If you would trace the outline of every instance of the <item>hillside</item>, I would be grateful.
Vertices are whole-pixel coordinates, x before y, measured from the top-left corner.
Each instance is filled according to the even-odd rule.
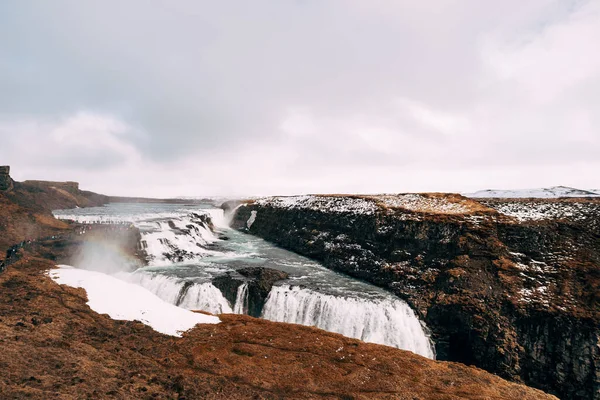
[[[95,206],[104,204],[108,201],[107,197],[90,192],[78,190],[73,187],[66,187],[52,183],[37,182],[12,182],[10,190],[0,191],[0,246],[0,254],[5,253],[9,246],[20,242],[37,238],[60,234],[69,229],[69,225],[52,217],[51,209]]]

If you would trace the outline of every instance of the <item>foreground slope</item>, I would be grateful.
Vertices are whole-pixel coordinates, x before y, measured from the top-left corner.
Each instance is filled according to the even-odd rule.
[[[222,315],[220,324],[199,325],[179,338],[163,335],[138,322],[116,321],[92,311],[87,305],[86,291],[56,284],[43,274],[53,263],[27,256],[0,276],[0,338],[3,350],[0,354],[0,365],[4,371],[0,380],[0,393],[7,398],[54,398],[57,393],[63,398],[176,398],[231,399],[244,398],[401,399],[549,399],[553,397],[527,387],[505,381],[481,370],[455,363],[435,362],[408,352],[362,342],[313,328],[272,322],[239,315]]]
[[[321,196],[270,197],[247,202],[235,210],[233,226],[319,261],[328,267],[386,288],[411,304],[432,331],[438,358],[471,364],[516,381],[521,381],[557,394],[562,398],[585,399],[600,399],[600,337],[600,199],[529,199],[476,201],[458,195],[438,194],[405,194],[401,195],[358,196],[331,195]]]

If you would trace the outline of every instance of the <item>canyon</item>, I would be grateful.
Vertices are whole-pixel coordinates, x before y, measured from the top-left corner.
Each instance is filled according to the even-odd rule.
[[[578,265],[572,276],[563,271],[549,277],[538,262],[544,262],[528,248],[542,240],[550,248],[556,244],[548,239],[517,242],[502,258],[486,261],[502,246],[486,236],[494,224],[485,218],[505,218],[483,203],[462,204],[473,209],[472,227],[463,228],[458,238],[454,230],[464,216],[451,214],[428,216],[415,212],[414,218],[397,214],[398,210],[373,208],[371,203],[348,204],[346,195],[321,209],[272,206],[268,201],[243,202],[234,212],[234,226],[321,261],[325,265],[384,287],[407,301],[432,330],[439,359],[459,362],[435,361],[402,350],[366,343],[310,327],[272,322],[241,315],[219,315],[219,325],[197,325],[180,338],[164,335],[137,321],[119,321],[97,313],[88,307],[86,291],[56,284],[46,273],[57,264],[70,262],[85,243],[101,241],[118,247],[142,265],[145,261],[137,228],[108,225],[88,231],[83,224],[53,219],[51,209],[103,205],[110,199],[69,185],[11,182],[11,186],[0,193],[0,250],[7,253],[0,269],[0,339],[3,348],[0,365],[6,372],[0,380],[0,392],[11,398],[44,398],[57,393],[64,398],[303,398],[536,399],[555,398],[520,383],[527,383],[564,397],[594,398],[597,349],[588,346],[596,331],[594,324],[594,280],[586,287],[575,282],[580,273],[594,271],[594,253],[587,254],[591,263]],[[250,268],[243,271],[249,279],[250,314],[258,316],[267,291],[283,275],[278,271]],[[540,285],[548,284],[554,296],[549,278],[562,285],[565,302],[548,301],[538,295]],[[216,284],[230,298],[240,286],[240,282],[226,277]],[[547,379],[564,377],[579,381],[561,381],[564,388],[539,384]],[[511,309],[503,292],[510,284],[515,298]],[[498,242],[515,233],[507,229],[498,231]],[[536,282],[520,277],[521,269]],[[452,203],[467,201],[454,195]],[[549,362],[558,362],[556,369],[548,368]],[[454,255],[448,265],[444,264],[449,253]],[[510,380],[503,379],[479,368],[486,369]],[[452,213],[456,205],[442,207]],[[388,213],[384,223],[375,222]],[[478,352],[488,355],[485,363]],[[582,355],[588,350],[592,361]],[[556,319],[547,316],[551,309]]]
[[[600,399],[599,346],[600,306],[600,201],[595,199],[491,199],[476,201],[458,195],[438,194],[407,194],[403,195],[358,196],[330,195],[262,198],[223,206],[232,214],[234,227],[321,262],[325,266],[387,289],[409,303],[431,330],[438,359],[455,361],[479,367],[511,380],[524,382],[567,399]]]

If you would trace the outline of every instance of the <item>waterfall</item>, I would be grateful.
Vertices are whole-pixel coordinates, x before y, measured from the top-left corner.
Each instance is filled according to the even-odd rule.
[[[233,313],[238,314],[248,314],[248,283],[244,283],[238,287],[237,291],[235,304],[233,309]]]
[[[198,310],[208,312],[213,314],[232,313],[231,307],[219,289],[209,282],[201,283],[196,283],[163,275],[144,272],[136,272],[129,274],[119,274],[118,277],[122,279],[139,285],[147,289],[166,302],[191,310]]]
[[[220,290],[208,281],[207,283],[195,284],[190,287],[179,305],[181,307],[192,310],[199,310],[208,312],[213,314],[232,313],[231,307],[229,303],[222,294]]]
[[[175,262],[181,262],[201,258],[205,255],[215,253],[215,251],[207,249],[207,246],[218,240],[216,236],[209,225],[212,221],[210,215],[201,215],[193,213],[183,216],[170,218],[166,220],[156,220],[143,223],[142,238],[141,243],[150,260],[150,265],[169,265]]]
[[[434,358],[434,352],[430,341],[423,327],[413,311],[406,303],[398,299],[363,299],[348,297],[338,297],[320,293],[307,289],[283,285],[273,287],[268,297],[264,308],[262,317],[273,321],[293,323],[316,327],[368,342],[382,344],[410,351],[429,358]]]
[[[103,209],[95,214],[90,214],[84,210],[81,215],[73,213],[72,210],[54,211],[54,215],[60,219],[67,219],[86,224],[133,224],[139,229],[142,236],[140,246],[148,256],[149,265],[161,266],[198,259],[217,252],[210,249],[210,245],[218,240],[213,230],[214,226],[221,226],[225,224],[222,210],[196,210],[192,212],[181,211],[157,213],[137,213],[113,215],[102,215],[107,209]]]

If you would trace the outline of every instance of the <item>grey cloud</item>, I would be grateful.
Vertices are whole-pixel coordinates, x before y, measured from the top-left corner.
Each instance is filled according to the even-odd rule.
[[[441,169],[503,165],[538,165],[592,161],[600,148],[598,137],[571,143],[568,126],[575,120],[588,120],[587,130],[597,132],[600,125],[597,114],[599,78],[598,73],[541,106],[528,99],[530,92],[519,76],[499,77],[495,59],[489,60],[485,45],[497,39],[500,51],[520,49],[580,11],[591,9],[590,3],[546,0],[492,2],[441,0],[434,6],[422,2],[370,0],[214,2],[210,1],[41,1],[1,3],[0,8],[0,117],[7,120],[64,118],[82,111],[112,115],[132,128],[119,137],[138,151],[142,160],[165,165],[188,157],[199,160],[212,153],[242,152],[275,144],[290,157],[282,161],[273,157],[271,174],[286,173],[292,179],[309,170],[335,169],[347,165],[389,168],[400,173],[406,166],[424,164]],[[289,141],[280,125],[293,107],[307,108],[316,121],[316,131],[300,140]],[[346,129],[360,115],[367,116],[362,128],[384,129],[390,137],[390,146],[375,146],[357,136],[360,129]],[[108,153],[98,158],[73,155],[62,159],[75,167],[118,165],[126,153]],[[389,106],[397,98],[409,99],[432,111],[425,118],[440,116],[440,122],[430,124],[412,115],[409,109]],[[471,132],[443,131],[449,114],[468,120]],[[517,60],[506,68],[519,70],[536,60]],[[567,112],[580,112],[581,119],[566,117]],[[541,87],[552,86],[552,81],[542,81]]]

